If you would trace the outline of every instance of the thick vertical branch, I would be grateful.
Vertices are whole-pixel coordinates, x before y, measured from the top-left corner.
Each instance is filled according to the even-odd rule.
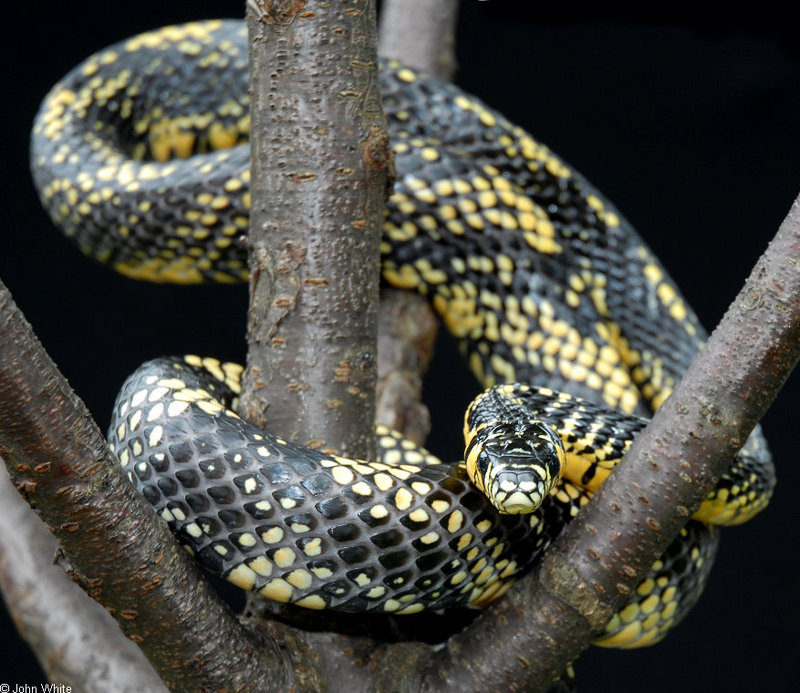
[[[242,409],[247,417],[290,439],[356,456],[374,455],[373,439],[379,261],[379,232],[392,157],[380,102],[377,68],[374,3],[367,0],[337,3],[315,2],[272,2],[259,0],[248,5],[251,75],[251,294],[248,334],[249,352]]]

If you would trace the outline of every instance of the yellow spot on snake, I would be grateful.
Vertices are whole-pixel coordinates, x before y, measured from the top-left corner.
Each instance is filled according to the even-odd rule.
[[[370,578],[364,573],[360,573],[355,577],[354,581],[356,584],[363,587],[370,583]]]
[[[447,523],[447,530],[451,533],[455,533],[463,527],[464,523],[464,516],[461,510],[454,510],[448,518]]]
[[[379,490],[384,492],[390,489],[394,486],[394,479],[389,475],[385,473],[378,473],[373,476],[373,481],[376,485]]]
[[[283,540],[284,532],[281,528],[277,527],[272,527],[267,530],[261,534],[262,539],[265,543],[272,544],[278,543]]]
[[[311,586],[313,579],[311,574],[305,570],[301,569],[297,569],[289,573],[286,577],[286,581],[298,589],[306,589]]]
[[[237,566],[226,575],[226,579],[241,588],[247,590],[253,589],[256,581],[256,573],[252,568],[242,563]]]
[[[394,499],[394,503],[397,509],[402,511],[408,509],[414,501],[413,495],[405,488],[400,488],[396,493]]]
[[[352,485],[351,489],[355,493],[362,496],[370,496],[373,492],[371,487],[364,481],[360,481]]]
[[[373,518],[378,519],[382,519],[388,516],[388,511],[386,507],[382,504],[378,504],[369,509],[370,514]]]
[[[311,568],[311,572],[318,578],[322,580],[325,580],[331,577],[333,573],[329,568],[322,566],[318,566]]]
[[[397,71],[397,76],[399,80],[406,82],[412,82],[416,80],[416,75],[414,71],[407,68],[403,68]]]
[[[258,591],[264,597],[280,602],[285,603],[290,602],[293,592],[293,588],[286,580],[279,578],[271,581]]]
[[[273,558],[274,563],[279,567],[284,568],[288,567],[294,564],[296,560],[296,555],[293,550],[287,547],[282,547],[275,551]]]
[[[160,442],[163,436],[164,430],[162,426],[158,425],[152,428],[148,441],[150,447],[156,447]]]
[[[318,595],[310,595],[294,601],[294,603],[299,606],[306,608],[317,610],[325,609],[327,605],[323,598]]]

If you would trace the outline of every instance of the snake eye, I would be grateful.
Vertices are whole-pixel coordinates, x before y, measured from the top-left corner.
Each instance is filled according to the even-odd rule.
[[[561,477],[564,454],[560,439],[546,424],[536,421],[513,427],[499,427],[485,442],[477,457],[477,470],[482,479],[485,494],[499,512],[507,514],[524,514],[534,512],[538,509],[546,496]]]

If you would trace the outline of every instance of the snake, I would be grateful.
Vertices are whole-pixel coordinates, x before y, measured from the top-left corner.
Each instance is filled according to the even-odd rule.
[[[482,390],[465,412],[465,457],[449,463],[387,428],[377,427],[378,458],[360,461],[300,445],[255,427],[236,414],[243,367],[206,356],[165,357],[148,361],[125,381],[114,407],[107,440],[132,482],[168,524],[179,542],[205,569],[269,599],[311,610],[398,615],[487,606],[502,596],[541,556],[612,471],[704,344],[706,333],[666,270],[624,216],[576,170],[537,140],[475,97],[399,62],[380,59],[380,89],[397,172],[382,223],[381,257],[383,282],[424,295],[456,341]],[[31,139],[31,168],[40,199],[53,220],[83,253],[132,279],[186,284],[247,281],[246,234],[249,214],[249,124],[246,28],[240,20],[211,20],[164,27],[119,42],[84,60],[52,88],[36,116]],[[766,506],[776,481],[769,451],[758,427],[702,505],[595,641],[603,646],[636,647],[659,641],[696,603],[709,574],[718,540],[718,527],[747,521]]]

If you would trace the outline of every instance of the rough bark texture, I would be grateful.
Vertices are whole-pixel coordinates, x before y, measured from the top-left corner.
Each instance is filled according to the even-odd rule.
[[[209,587],[146,502],[134,490],[109,452],[104,438],[84,406],[50,360],[4,286],[0,283],[0,394],[0,456],[4,459],[13,483],[54,534],[64,553],[70,575],[85,591],[110,611],[124,633],[138,645],[171,690],[252,690],[252,686],[264,690],[282,680],[286,672],[277,647],[263,644],[239,625]]]
[[[429,0],[384,0],[380,21],[380,38],[379,51],[381,55],[403,61],[442,79],[448,79],[452,77],[457,67],[455,56],[455,34],[458,12],[458,0],[442,0],[434,3]]]
[[[438,324],[429,304],[417,295],[383,287],[381,291],[381,306],[378,329],[378,383],[376,401],[376,422],[400,432],[407,438],[419,444],[424,444],[430,429],[430,414],[422,399],[423,378],[433,353]]]
[[[12,486],[4,465],[0,471],[0,590],[5,600],[14,610],[17,628],[37,655],[40,665],[50,680],[86,693],[106,693],[111,690],[123,693],[158,693],[167,689],[134,642],[126,638],[108,612],[71,581],[63,568],[55,562],[58,546],[56,540]]]
[[[248,16],[251,70],[251,157],[252,201],[249,241],[251,245],[251,300],[248,331],[249,352],[242,412],[249,418],[292,440],[354,456],[374,456],[373,426],[375,419],[376,345],[379,268],[379,232],[391,163],[391,151],[381,108],[377,69],[374,2],[250,2]]]

